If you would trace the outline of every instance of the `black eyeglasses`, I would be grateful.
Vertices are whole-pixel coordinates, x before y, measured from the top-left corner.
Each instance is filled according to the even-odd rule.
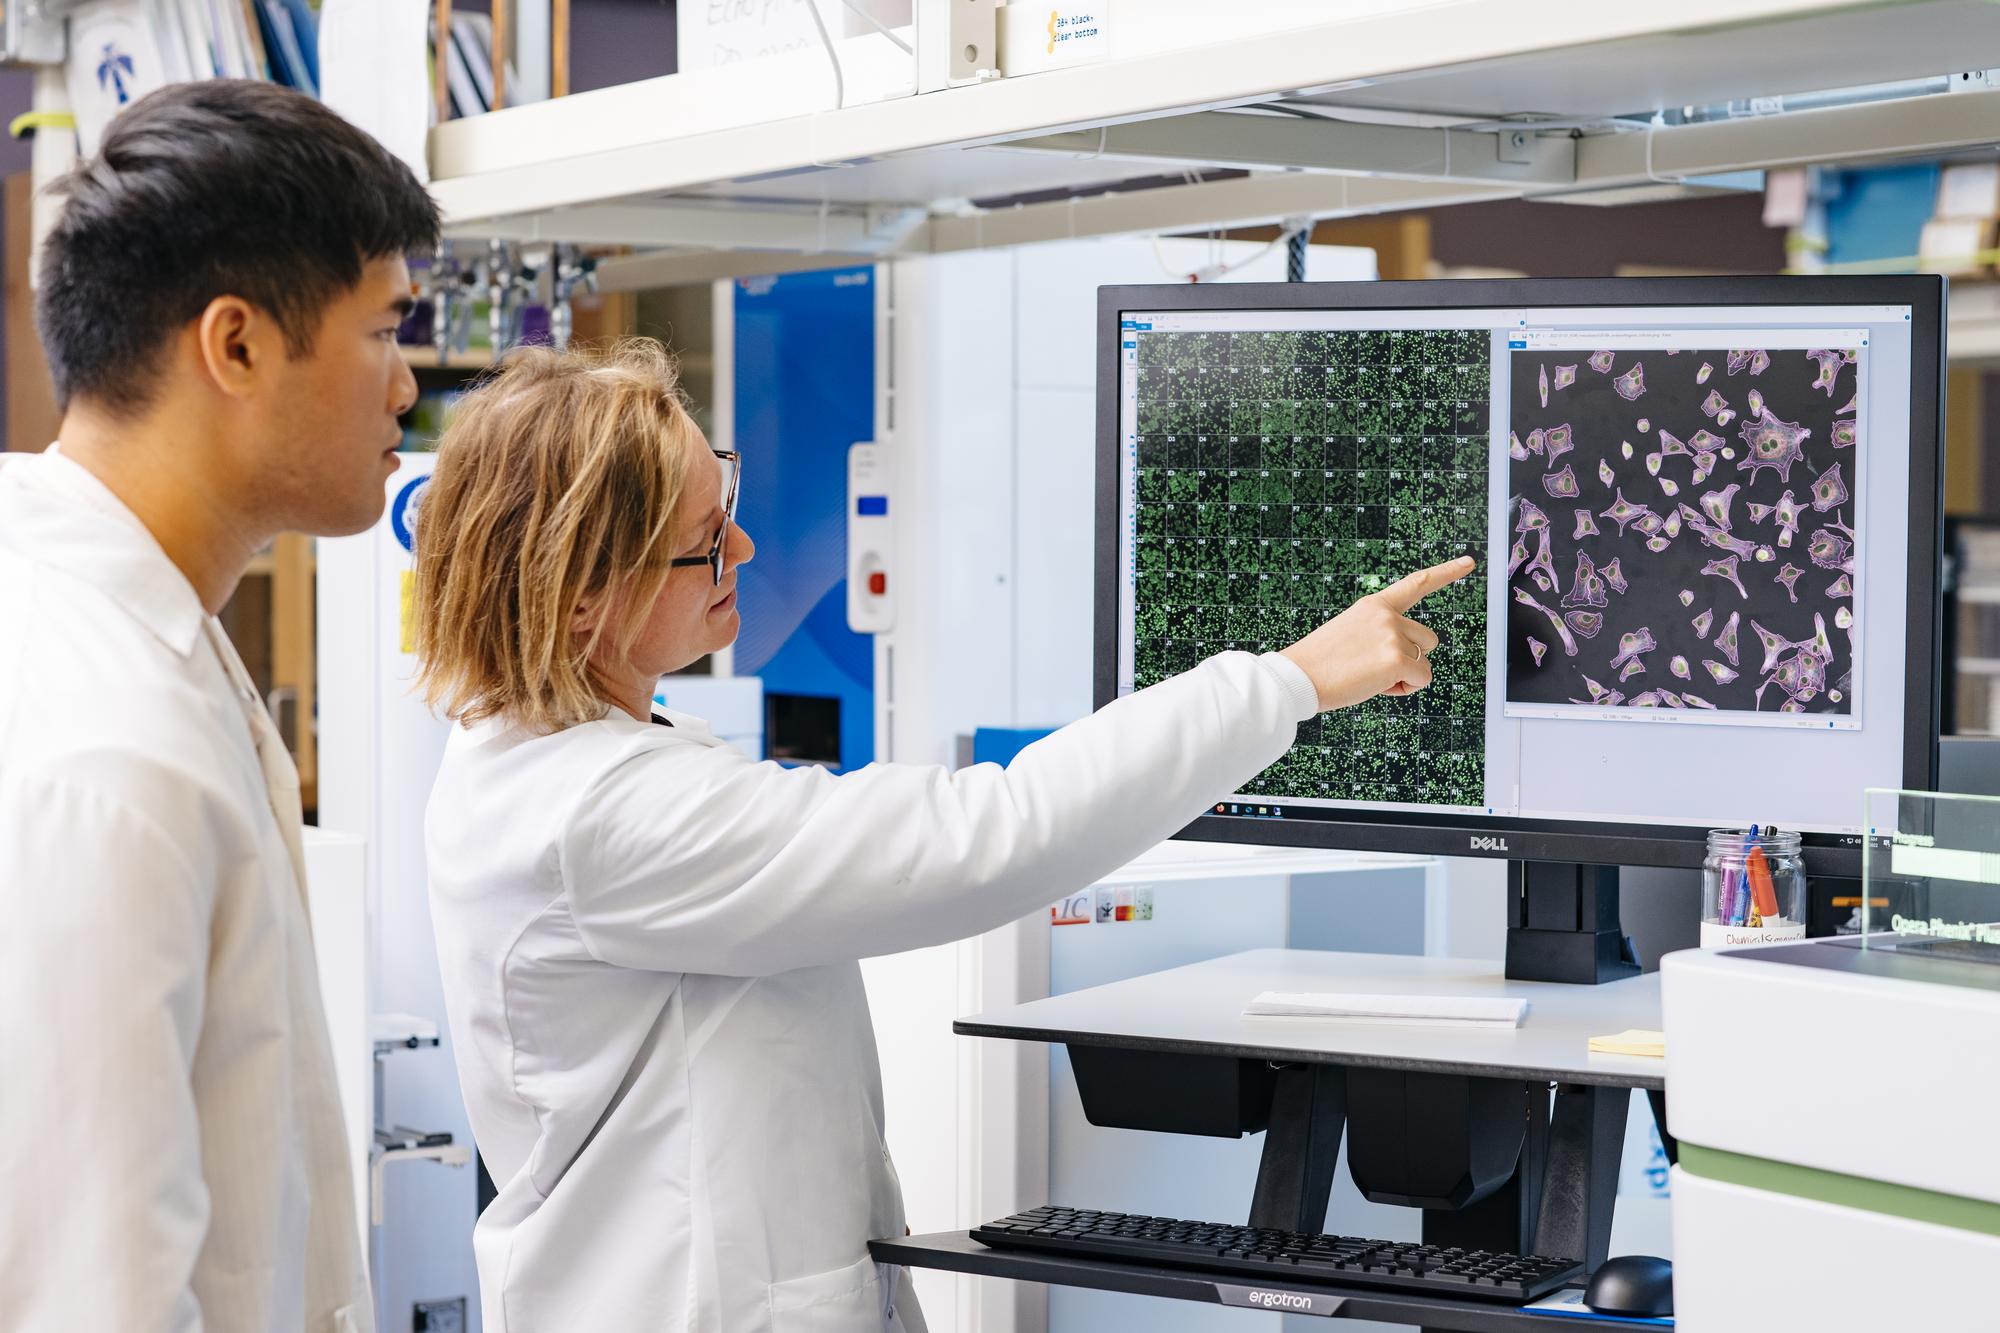
[[[724,570],[724,550],[730,528],[735,522],[740,474],[739,456],[735,451],[711,450],[720,463],[722,471],[722,505],[725,517],[716,534],[711,548],[707,555],[674,558],[668,563],[673,567],[706,565],[710,568],[714,585],[719,586]]]

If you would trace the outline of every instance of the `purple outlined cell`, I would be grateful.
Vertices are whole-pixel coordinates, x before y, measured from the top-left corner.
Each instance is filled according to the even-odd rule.
[[[1831,429],[1830,435],[1832,448],[1838,449],[1855,447],[1858,442],[1858,422],[1855,418],[1836,419]]]
[[[1686,442],[1669,432],[1663,430],[1658,434],[1661,446],[1657,454],[1650,456],[1656,458],[1688,455],[1690,451]]]
[[[1590,355],[1586,360],[1591,369],[1599,373],[1610,373],[1615,363],[1615,353],[1607,349],[1602,349]]]
[[[1668,706],[1677,709],[1685,707],[1679,695],[1669,690],[1662,689],[1657,692],[1660,700]]]
[[[1649,509],[1633,521],[1632,527],[1643,535],[1650,537],[1659,534],[1664,527],[1664,520],[1656,513]]]
[[[1513,594],[1516,601],[1539,612],[1548,619],[1563,644],[1566,656],[1574,658],[1578,655],[1578,647],[1575,638],[1559,613],[1544,605],[1524,589],[1514,588]]]
[[[1642,433],[1648,432],[1651,428],[1651,424],[1649,419],[1645,417],[1640,417],[1637,422],[1637,430]]]
[[[1807,554],[1814,565],[1826,569],[1837,569],[1851,576],[1854,569],[1853,544],[1850,539],[1851,530],[1846,530],[1848,535],[1843,535],[1844,526],[1837,523],[1818,528],[1808,541]]]
[[[1727,401],[1718,390],[1711,389],[1701,405],[1702,413],[1711,418],[1715,418],[1728,407]]]
[[[1622,398],[1629,402],[1635,401],[1645,393],[1643,362],[1635,361],[1631,368],[1623,374],[1615,377],[1613,381],[1614,391]]]
[[[1836,410],[1836,415],[1843,415],[1854,414],[1858,412],[1858,388],[1854,395],[1850,397],[1848,402]]]
[[[1713,371],[1713,364],[1704,360],[1695,376],[1695,384],[1701,385],[1707,382]]]
[[[1669,662],[1669,670],[1675,676],[1683,680],[1692,678],[1688,661],[1684,655],[1674,655]]]
[[[1606,577],[1594,565],[1588,553],[1578,549],[1570,591],[1561,598],[1561,607],[1606,607],[1609,602]]]
[[[1726,374],[1733,376],[1746,369],[1753,376],[1761,375],[1771,365],[1771,360],[1767,352],[1761,349],[1730,350],[1727,357]]]
[[[1840,369],[1845,365],[1854,362],[1856,356],[1850,351],[1827,349],[1814,349],[1806,352],[1806,357],[1818,363],[1818,373],[1810,387],[1824,390],[1829,399],[1835,391]]]
[[[1709,659],[1704,659],[1702,665],[1711,675],[1718,685],[1727,685],[1738,679],[1738,672],[1719,662]]]
[[[1565,366],[1557,365],[1551,386],[1553,390],[1560,391],[1576,383],[1578,376],[1579,365],[1575,364]]]
[[[1570,425],[1566,423],[1547,429],[1545,439],[1548,466],[1552,466],[1560,455],[1571,451],[1574,447],[1572,431]]]
[[[1703,428],[1696,431],[1688,441],[1689,447],[1698,455],[1710,454],[1720,450],[1724,444],[1723,438]]]
[[[1628,592],[1629,586],[1622,570],[1620,558],[1616,557],[1603,565],[1599,571],[1610,588],[1622,595]]]
[[[1732,667],[1740,667],[1739,625],[1740,613],[1733,611],[1713,641],[1713,646],[1727,658]]]
[[[1843,478],[1841,465],[1836,462],[1816,478],[1811,488],[1811,506],[1816,512],[1825,513],[1845,504],[1850,497]]]
[[[1534,664],[1537,668],[1541,666],[1547,651],[1547,646],[1539,640],[1530,636],[1527,640]]]
[[[1738,574],[1738,556],[1732,555],[1703,564],[1700,573],[1725,579],[1734,586],[1744,600],[1748,601],[1748,594]]]
[[[1691,622],[1699,638],[1706,639],[1713,622],[1713,609],[1706,609]]]
[[[1678,598],[1684,608],[1691,606],[1696,597],[1692,590],[1684,589],[1678,593]]]
[[[1545,409],[1549,406],[1550,387],[1549,378],[1546,365],[1542,365],[1540,372],[1539,380],[1540,400],[1541,406]]]
[[[1538,456],[1544,454],[1546,442],[1546,429],[1538,428],[1529,432],[1524,442],[1524,447],[1527,453]]]
[[[1839,628],[1845,630],[1851,630],[1855,622],[1851,608],[1843,606],[1836,610],[1833,623]]]
[[[1852,598],[1854,594],[1851,574],[1844,573],[1829,586],[1826,595],[1829,599]]]
[[[1525,462],[1530,455],[1517,434],[1510,433],[1509,455],[1514,462]]]
[[[1574,511],[1575,523],[1575,529],[1572,540],[1578,540],[1588,535],[1598,535],[1598,531],[1594,517],[1587,508],[1579,508]]]
[[[1717,455],[1713,452],[1696,454],[1693,479],[1694,484],[1699,485],[1705,484],[1717,465]]]
[[[1608,663],[1612,667],[1620,667],[1637,660],[1645,653],[1657,649],[1657,642],[1649,627],[1643,626],[1620,635],[1618,654]]]
[[[1701,538],[1706,545],[1728,551],[1732,560],[1754,558],[1755,544],[1711,524],[1705,520],[1691,521],[1689,525]],[[1704,568],[1703,573],[1712,573],[1712,569]]]
[[[1510,579],[1517,573],[1519,569],[1529,558],[1529,553],[1526,536],[1522,535],[1517,537],[1510,551],[1508,575]]]
[[[1802,510],[1790,490],[1786,490],[1781,495],[1774,509],[1775,519],[1781,530],[1777,543],[1781,547],[1789,548],[1798,530]]]
[[[1761,563],[1767,563],[1775,558],[1775,552],[1773,548],[1767,545],[1758,545],[1755,550],[1754,559]]]
[[[1543,486],[1548,495],[1555,498],[1573,498],[1580,495],[1580,487],[1572,467],[1565,465],[1560,472],[1544,476],[1542,480]]]
[[[1552,533],[1545,527],[1537,533],[1538,548],[1534,557],[1526,566],[1527,573],[1546,595],[1559,591],[1560,585],[1555,572],[1552,555]]]
[[[1623,458],[1628,461],[1634,456],[1634,449],[1632,445],[1629,441],[1621,441],[1621,453]],[[1601,466],[1606,466],[1608,471],[1608,466],[1601,461]]]
[[[1545,512],[1524,497],[1517,499],[1518,515],[1515,531],[1521,533],[1540,531],[1548,528],[1552,525]]]
[[[1601,612],[1582,610],[1573,610],[1565,613],[1563,618],[1568,627],[1578,636],[1587,640],[1594,640],[1604,629],[1605,618]]]
[[[1775,509],[1774,505],[1752,502],[1747,505],[1747,512],[1751,523],[1763,523]]]
[[[1785,587],[1791,602],[1796,605],[1798,599],[1795,588],[1796,581],[1805,571],[1787,562],[1778,571],[1775,576],[1775,581]]]
[[[1683,504],[1667,515],[1661,535],[1671,540],[1677,538],[1680,534],[1684,513],[1687,507]]]
[[[1647,669],[1643,661],[1635,657],[1627,661],[1620,670],[1618,678],[1621,684],[1628,680],[1633,676],[1643,674]]]
[[[1612,486],[1614,482],[1614,472],[1607,461],[1600,459],[1598,463],[1598,476],[1601,483],[1606,486]]]
[[[1768,674],[1774,670],[1782,655],[1798,646],[1782,636],[1768,629],[1754,619],[1750,621],[1751,629],[1758,639],[1764,651],[1764,661],[1759,673]]]
[[[1716,709],[1716,705],[1701,697],[1688,692],[1682,691],[1682,699],[1689,707],[1713,711]]]
[[[1590,697],[1588,702],[1595,704],[1600,702],[1612,692],[1598,682],[1586,675],[1581,678]]]
[[[1644,465],[1648,473],[1653,476],[1658,477],[1664,456],[1658,452],[1647,454]]]
[[[1811,433],[1810,429],[1797,422],[1785,422],[1768,409],[1758,420],[1744,422],[1737,433],[1748,449],[1737,467],[1750,473],[1749,484],[1754,484],[1759,471],[1767,468],[1777,473],[1781,483],[1789,483],[1789,472],[1802,456],[1804,443]]]
[[[1741,488],[1740,483],[1733,483],[1721,490],[1704,493],[1700,498],[1701,509],[1714,526],[1724,531],[1732,530],[1731,508],[1734,497]]]
[[[1765,398],[1760,389],[1753,388],[1748,391],[1747,398],[1748,410],[1746,415],[1749,420],[1754,420],[1763,414],[1765,406]]]
[[[1599,516],[1610,519],[1618,525],[1620,535],[1623,536],[1628,525],[1646,516],[1653,515],[1651,509],[1643,505],[1635,505],[1625,499],[1622,494],[1622,488],[1616,488],[1615,493],[1615,502],[1608,510],[1601,511]]]
[[[1662,533],[1647,538],[1645,546],[1648,551],[1655,554],[1663,553],[1671,547],[1671,539]]]
[[[1633,697],[1629,702],[1629,706],[1642,708],[1649,707],[1656,707],[1660,702],[1662,692],[1650,690]]]

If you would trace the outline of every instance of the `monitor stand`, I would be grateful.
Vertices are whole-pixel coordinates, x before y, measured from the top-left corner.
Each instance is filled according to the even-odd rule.
[[[1621,925],[1617,867],[1529,861],[1508,862],[1508,926],[1505,950],[1505,977],[1512,980],[1597,984],[1638,975],[1641,967]]]

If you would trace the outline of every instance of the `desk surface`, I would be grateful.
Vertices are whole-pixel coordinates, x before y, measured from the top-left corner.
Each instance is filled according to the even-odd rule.
[[[1658,975],[1650,974],[1595,986],[1507,981],[1498,961],[1269,949],[1251,951],[962,1018],[953,1027],[961,1035],[1209,1055],[1221,1055],[1653,1089],[1664,1089],[1664,1060],[1592,1054],[1587,1050],[1590,1037],[1662,1026]],[[1374,1024],[1328,1019],[1244,1016],[1244,1006],[1262,991],[1504,996],[1528,999],[1530,1009],[1520,1028],[1497,1030]]]

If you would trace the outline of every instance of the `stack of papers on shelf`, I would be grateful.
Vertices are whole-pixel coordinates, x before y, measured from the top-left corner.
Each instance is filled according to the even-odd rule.
[[[1346,993],[1295,993],[1263,992],[1250,1002],[1244,1011],[1247,1016],[1270,1016],[1324,1018],[1372,1023],[1491,1028],[1519,1027],[1529,1009],[1528,1000],[1503,997],[1377,995]]]
[[[1631,1029],[1613,1035],[1593,1037],[1588,1042],[1589,1052],[1596,1053],[1660,1058],[1664,1057],[1664,1033],[1659,1031]]]

